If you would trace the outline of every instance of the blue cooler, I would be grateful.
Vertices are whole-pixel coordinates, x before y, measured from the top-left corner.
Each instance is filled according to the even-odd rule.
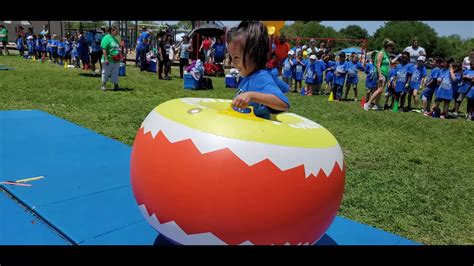
[[[237,81],[236,77],[235,77],[232,75],[226,75],[225,78],[225,82],[226,88],[237,88]]]
[[[124,63],[120,63],[119,72],[119,76],[126,76],[126,64]]]
[[[186,73],[185,75],[184,73],[184,79],[183,77],[184,83],[184,89],[190,89],[192,90],[197,89],[199,85],[199,81],[195,79],[194,78],[191,74]]]
[[[149,67],[148,71],[152,72],[156,72],[157,70],[157,63],[156,59],[152,59],[152,61],[151,59],[149,63]]]

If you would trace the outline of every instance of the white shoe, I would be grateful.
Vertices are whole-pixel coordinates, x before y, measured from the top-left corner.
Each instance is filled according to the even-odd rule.
[[[364,109],[365,111],[369,111],[370,109],[370,103],[365,103],[364,105]]]
[[[102,91],[106,91],[108,89],[104,86],[102,86],[101,89]]]
[[[375,111],[378,111],[379,109],[380,108],[376,105],[374,105],[371,109]]]
[[[457,117],[458,117],[458,113],[457,112],[453,112],[452,115],[452,116]]]

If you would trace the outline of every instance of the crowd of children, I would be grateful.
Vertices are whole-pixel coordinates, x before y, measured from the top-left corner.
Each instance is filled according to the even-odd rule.
[[[428,76],[425,56],[418,56],[416,64],[410,63],[410,53],[404,52],[400,55],[390,57],[390,70],[389,79],[386,83],[385,90],[385,102],[383,108],[373,105],[365,110],[389,110],[406,112],[411,111],[422,113],[427,116],[443,118],[458,118],[460,106],[466,97],[467,103],[466,113],[469,120],[474,119],[473,109],[474,105],[474,92],[471,88],[474,80],[474,67],[472,61],[470,68],[462,67],[461,63],[456,62],[452,59],[435,58],[431,65],[431,71]],[[288,84],[292,92],[297,92],[307,96],[316,95],[328,95],[336,101],[348,100],[349,91],[353,89],[354,101],[359,101],[358,94],[359,72],[364,72],[366,76],[366,92],[363,100],[369,99],[372,93],[377,90],[378,73],[374,64],[378,51],[371,52],[371,58],[362,64],[358,54],[354,53],[347,57],[345,53],[341,51],[334,60],[334,54],[321,51],[303,54],[307,50],[300,48],[289,50],[287,58],[283,62],[281,77],[284,82]],[[274,53],[266,66],[274,75],[278,75],[277,69],[278,65]],[[440,111],[440,103],[443,103],[443,109]],[[449,111],[450,102],[454,103]],[[435,101],[431,103],[434,95]],[[421,100],[421,109],[419,105]]]

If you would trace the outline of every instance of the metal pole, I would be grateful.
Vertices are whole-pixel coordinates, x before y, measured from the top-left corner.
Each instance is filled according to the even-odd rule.
[[[60,21],[60,27],[61,35],[61,39],[64,35],[63,34],[63,21]]]

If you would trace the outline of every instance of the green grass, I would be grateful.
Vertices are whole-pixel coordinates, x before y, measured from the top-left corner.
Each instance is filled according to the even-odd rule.
[[[459,119],[431,119],[416,113],[366,112],[356,102],[328,102],[324,96],[304,97],[290,93],[291,111],[315,121],[327,128],[337,138],[344,152],[347,169],[345,192],[339,215],[388,231],[425,244],[474,244],[474,204],[473,200],[474,170],[473,163],[474,123]],[[159,81],[154,73],[140,72],[135,67],[127,67],[127,77],[120,77],[120,85],[131,90],[117,92],[100,90],[100,78],[82,76],[87,72],[76,69],[64,69],[56,65],[29,61],[12,56],[0,56],[0,63],[17,69],[8,71],[0,71],[0,110],[21,109],[39,109],[86,127],[127,144],[132,145],[136,133],[142,121],[154,107],[167,100],[183,97],[206,97],[232,99],[235,90],[225,88],[224,78],[213,78],[214,90],[206,91],[196,91],[184,90],[177,69],[173,69],[174,80],[170,81]],[[365,78],[361,78],[359,96],[363,92]]]

